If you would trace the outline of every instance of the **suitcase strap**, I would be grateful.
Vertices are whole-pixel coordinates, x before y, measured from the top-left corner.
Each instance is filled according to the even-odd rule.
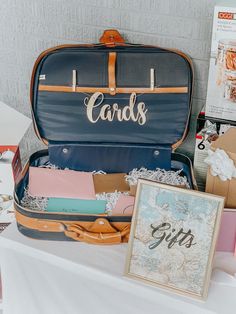
[[[59,221],[54,220],[40,219],[25,216],[16,210],[15,213],[17,222],[26,228],[37,230],[43,232],[63,232],[67,237],[77,241],[93,244],[118,244],[124,242],[128,242],[129,235],[130,231],[130,222],[122,223],[120,222],[112,224],[105,218],[103,217],[96,218],[94,222],[72,221],[59,220]]]
[[[75,225],[70,225],[65,232],[65,235],[77,241],[93,244],[117,244],[122,243],[124,238],[129,235],[130,230],[130,226],[126,226],[122,231],[106,233],[102,233],[89,232],[85,230],[78,225],[74,224]]]

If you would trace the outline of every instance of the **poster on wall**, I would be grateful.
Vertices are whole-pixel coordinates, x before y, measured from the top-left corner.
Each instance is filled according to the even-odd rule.
[[[176,293],[199,299],[205,299],[207,295],[211,272],[213,259],[220,221],[224,203],[224,198],[215,196],[208,194],[161,184],[145,180],[139,180],[130,236],[129,245],[126,261],[125,272],[126,276],[163,288]]]
[[[223,119],[236,121],[236,1],[233,6],[215,6],[212,35],[211,51],[207,94],[206,107],[206,115],[212,117]]]

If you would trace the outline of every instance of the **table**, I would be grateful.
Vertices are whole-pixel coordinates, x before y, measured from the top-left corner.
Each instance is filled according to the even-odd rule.
[[[215,264],[210,287],[208,299],[205,303],[170,294],[162,291],[157,288],[145,285],[122,276],[127,246],[126,244],[115,246],[97,246],[74,242],[61,242],[34,240],[21,235],[17,230],[14,222],[0,235],[0,262],[2,274],[3,290],[3,314],[95,314],[147,314],[151,313],[166,314],[214,314],[231,314],[236,312],[236,278],[234,274],[236,270],[236,260],[231,253],[216,253]]]

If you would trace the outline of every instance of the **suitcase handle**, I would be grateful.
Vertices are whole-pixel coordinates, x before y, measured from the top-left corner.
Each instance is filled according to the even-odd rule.
[[[117,45],[125,45],[125,41],[124,39],[118,31],[114,29],[109,29],[104,31],[102,36],[100,38],[100,43],[107,45],[105,46],[113,47]]]
[[[123,242],[125,238],[129,235],[130,231],[130,227],[129,225],[125,227],[122,231],[106,233],[90,232],[85,230],[80,226],[76,224],[74,224],[67,227],[67,230],[65,230],[65,235],[70,238],[74,239],[74,240],[91,244],[119,244]]]

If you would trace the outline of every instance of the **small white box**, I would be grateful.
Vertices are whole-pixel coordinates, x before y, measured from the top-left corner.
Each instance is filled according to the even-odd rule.
[[[0,102],[0,172],[0,232],[11,222],[14,220],[13,197],[14,186],[17,181],[20,177],[21,172],[22,168],[20,156],[19,144],[23,137],[26,131],[31,123],[31,120],[8,106],[2,102]]]
[[[231,1],[225,1],[223,4],[215,6],[214,15],[212,35],[211,52],[209,72],[207,97],[206,104],[206,115],[212,117],[223,119],[236,121],[236,0]]]

